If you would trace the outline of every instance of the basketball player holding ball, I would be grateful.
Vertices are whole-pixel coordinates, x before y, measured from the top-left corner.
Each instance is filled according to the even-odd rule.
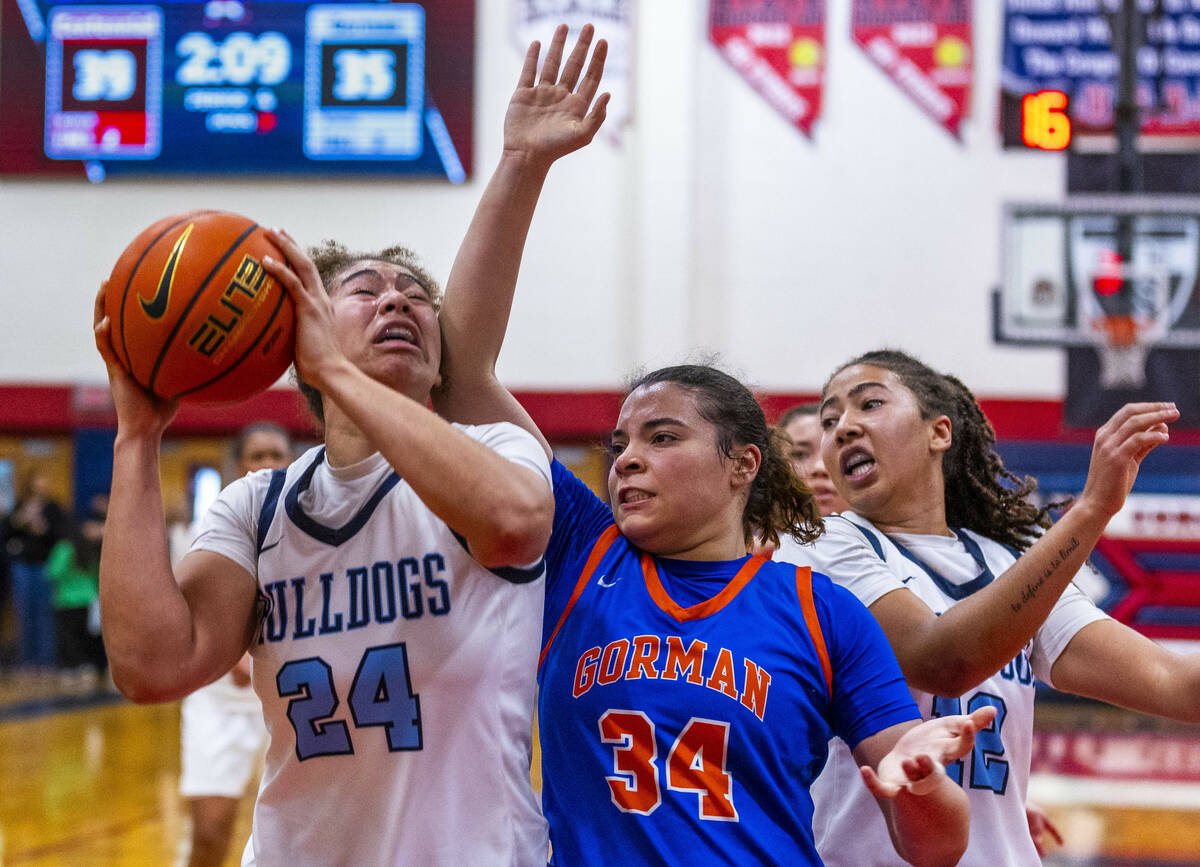
[[[554,516],[548,462],[537,440],[509,423],[452,426],[426,408],[442,362],[437,287],[402,249],[351,255],[323,284],[316,266],[285,233],[273,233],[292,270],[273,260],[264,263],[292,297],[297,319],[295,363],[300,378],[320,394],[325,440],[284,470],[246,477],[227,487],[203,521],[194,547],[171,573],[159,483],[159,445],[176,405],[150,395],[125,372],[112,344],[102,288],[96,308],[96,341],[107,366],[118,417],[110,523],[100,566],[103,624],[115,683],[136,702],[172,701],[225,674],[248,648],[271,739],[244,864],[546,864],[548,835],[529,781],[531,720],[544,591],[541,558]],[[606,97],[595,100],[606,48],[599,42],[584,73],[592,32],[586,27],[559,75],[567,29],[561,27],[551,42],[540,80],[534,81],[540,45],[532,44],[505,122],[505,150],[489,187],[538,190],[552,161],[589,143],[603,120]],[[462,246],[470,249],[479,215]]]

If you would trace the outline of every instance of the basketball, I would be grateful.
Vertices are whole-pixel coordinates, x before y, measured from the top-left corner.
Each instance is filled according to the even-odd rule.
[[[268,273],[262,263],[264,255],[284,262],[284,257],[258,224],[246,217],[227,212],[198,210],[165,218],[145,229],[121,254],[108,279],[105,308],[110,321],[113,348],[124,367],[138,383],[158,397],[197,403],[226,403],[239,401],[266,389],[279,378],[292,361],[295,324],[293,304],[285,289]]]

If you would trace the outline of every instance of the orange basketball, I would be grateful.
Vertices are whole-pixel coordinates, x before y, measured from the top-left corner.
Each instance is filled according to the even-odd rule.
[[[285,257],[254,221],[234,213],[199,210],[162,219],[143,231],[120,255],[107,284],[106,311],[112,326],[112,344],[122,364],[137,382],[159,397],[199,403],[235,402],[262,391],[276,381],[292,361],[295,325],[293,304],[285,289],[266,271],[261,261],[266,254],[282,262]]]

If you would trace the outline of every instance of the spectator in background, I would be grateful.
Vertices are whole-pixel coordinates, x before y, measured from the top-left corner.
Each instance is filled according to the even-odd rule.
[[[238,802],[256,771],[268,739],[260,702],[251,685],[250,653],[246,653],[230,672],[186,697],[182,703],[181,794],[188,799],[192,823],[189,867],[223,864],[236,822]],[[237,477],[255,472],[285,469],[293,461],[292,444],[286,430],[271,422],[258,422],[241,430],[230,446]],[[194,535],[194,528],[189,528],[187,546]]]
[[[165,504],[165,515],[167,527],[169,555],[173,567],[177,566],[187,552],[196,534],[193,518],[193,509],[189,501],[190,497],[185,494],[180,496],[171,504]]]
[[[92,498],[88,514],[69,534],[54,545],[46,562],[45,574],[53,589],[57,658],[64,686],[81,689],[94,688],[106,666],[106,659],[99,631],[98,600],[98,581],[99,559],[107,510],[107,494],[98,494]]]
[[[25,489],[8,518],[7,546],[12,580],[12,595],[18,633],[18,664],[44,670],[54,668],[56,654],[53,610],[50,589],[45,572],[46,561],[55,544],[65,533],[66,518],[62,506],[51,498],[49,480],[45,473],[35,470],[28,478]]]
[[[0,665],[7,665],[15,656],[15,637],[11,634],[15,629],[10,630],[8,616],[11,593],[11,581],[10,558],[7,548],[9,532],[9,520],[11,512],[11,503],[0,502]]]

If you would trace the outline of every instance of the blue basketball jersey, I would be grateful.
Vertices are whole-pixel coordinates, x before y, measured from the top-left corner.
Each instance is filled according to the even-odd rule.
[[[919,716],[887,642],[871,614],[849,593],[809,570],[758,558],[704,563],[651,557],[637,550],[617,532],[609,508],[557,462],[553,467],[556,501],[555,527],[547,555],[547,598],[542,656],[539,665],[539,710],[544,782],[543,799],[555,860],[561,864],[622,863],[820,863],[813,841],[809,787],[826,761],[828,738],[837,734],[851,745],[887,727]]]

